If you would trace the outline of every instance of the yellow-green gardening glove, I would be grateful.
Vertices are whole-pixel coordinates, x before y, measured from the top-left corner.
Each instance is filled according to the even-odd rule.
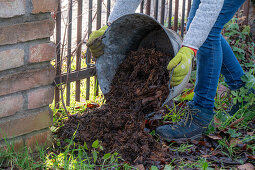
[[[102,42],[102,37],[108,27],[106,24],[105,26],[104,26],[98,30],[94,31],[90,34],[88,42],[86,44],[87,46],[90,50],[93,57],[97,58],[104,54],[104,44]]]
[[[188,73],[191,65],[192,59],[194,57],[195,53],[194,49],[192,49],[188,47],[182,47],[177,54],[169,63],[167,67],[167,68],[170,72],[173,68],[174,70],[171,80],[170,85],[172,86],[176,86],[180,84]]]

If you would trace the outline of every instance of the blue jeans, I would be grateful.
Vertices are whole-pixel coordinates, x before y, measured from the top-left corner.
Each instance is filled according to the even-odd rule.
[[[230,46],[221,34],[221,31],[226,23],[233,17],[235,13],[245,0],[225,0],[223,7],[217,19],[206,40],[203,44],[199,49],[197,53],[197,64],[196,83],[194,92],[195,92],[194,99],[193,97],[194,104],[204,108],[212,109],[214,106],[214,99],[216,95],[216,92],[220,75],[221,73],[224,77],[226,82],[231,90],[236,90],[243,86],[244,84],[240,77],[244,75],[244,73]],[[192,6],[188,17],[187,30],[192,21],[199,6],[201,0],[193,0]]]

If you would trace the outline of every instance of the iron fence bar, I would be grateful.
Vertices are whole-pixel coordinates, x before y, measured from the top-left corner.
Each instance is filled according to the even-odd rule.
[[[177,32],[178,26],[178,12],[179,4],[179,0],[175,0],[175,8],[174,21],[174,31]]]
[[[187,19],[188,19],[190,10],[191,8],[191,1],[193,0],[188,0],[187,15]]]
[[[56,15],[56,43],[57,45],[56,50],[57,54],[56,61],[56,76],[62,75],[61,74],[61,57],[60,59],[61,55],[60,53],[61,49],[61,0],[58,0],[58,7]],[[59,108],[60,95],[59,88],[57,87],[55,87],[55,108]]]
[[[88,37],[91,34],[92,30],[92,12],[93,4],[93,0],[89,0],[89,8],[88,23]],[[90,78],[89,76],[86,80],[86,100],[89,100],[90,94]],[[90,68],[91,56],[91,54],[89,50],[86,56],[86,63],[88,63],[87,68]]]
[[[163,26],[164,25],[165,11],[165,0],[161,0],[161,17],[160,22]]]
[[[169,14],[168,18],[169,16],[168,21],[168,28],[170,29],[171,28],[172,18],[172,0],[169,0]]]
[[[91,77],[96,75],[96,71],[95,67],[92,67],[88,68],[83,68],[78,71],[73,71],[67,75],[67,73],[64,73],[60,75],[56,76],[55,80],[53,84],[55,86],[59,85],[60,83],[64,84],[72,82],[79,80],[80,80]]]
[[[97,30],[101,28],[101,19],[102,15],[101,17],[102,13],[102,2],[101,0],[97,0],[97,19],[96,23],[97,21],[96,25],[97,24],[96,28]],[[99,90],[97,89],[99,89],[97,77],[96,75],[94,78],[94,87],[96,90],[95,89],[95,94],[93,95],[98,96]]]
[[[101,28],[101,21],[102,7],[102,0],[97,0],[97,13],[96,28],[97,30]]]
[[[155,0],[154,3],[154,17],[157,21],[158,17],[158,0]]]
[[[185,10],[186,0],[183,0],[182,13],[181,27],[181,36],[183,39],[184,31],[184,26],[185,14]]]
[[[107,0],[107,18],[106,22],[107,22],[110,15],[111,7],[111,0]]]
[[[149,15],[150,15],[151,7],[151,0],[147,0],[146,7],[146,14]]]
[[[144,0],[142,0],[142,1],[140,5],[140,13],[143,13],[144,7]]]
[[[73,6],[72,0],[69,0],[69,10],[68,17],[69,15],[68,22],[68,47],[67,51],[68,49],[67,56],[67,73],[70,73],[71,71],[71,60],[72,54],[71,50],[72,36],[72,4]],[[70,83],[67,83],[66,96],[66,105],[69,106],[70,104]]]
[[[78,0],[78,4],[77,17],[77,45],[78,47],[76,53],[76,71],[79,71],[81,68],[81,43],[82,39],[81,41],[82,31],[82,8],[83,0]],[[80,102],[80,85],[81,81],[79,80],[77,81],[76,82],[76,86],[75,99],[76,101]]]

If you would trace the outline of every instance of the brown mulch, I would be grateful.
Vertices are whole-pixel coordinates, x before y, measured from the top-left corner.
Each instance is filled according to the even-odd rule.
[[[102,142],[106,153],[116,151],[127,161],[134,164],[147,162],[153,155],[153,160],[165,158],[165,152],[161,145],[150,135],[144,131],[145,126],[144,119],[145,115],[152,112],[160,109],[160,107],[165,100],[169,92],[168,88],[169,74],[166,67],[170,59],[170,57],[163,54],[152,49],[143,49],[136,52],[131,52],[131,53],[120,66],[112,83],[112,88],[109,93],[105,96],[107,104],[99,108],[92,110],[88,110],[81,116],[71,116],[62,128],[59,129],[57,133],[60,139],[72,138],[74,132],[77,130],[75,140],[81,142],[85,141],[90,144],[94,141],[98,139]]]

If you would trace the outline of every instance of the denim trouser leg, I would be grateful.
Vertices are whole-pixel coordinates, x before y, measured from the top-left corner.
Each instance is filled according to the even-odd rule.
[[[193,100],[195,104],[201,107],[210,109],[214,107],[214,100],[216,93],[219,77],[221,72],[225,77],[225,79],[231,89],[236,89],[240,88],[243,84],[240,78],[244,73],[234,54],[232,50],[226,41],[221,34],[221,31],[226,23],[233,17],[235,13],[245,0],[225,0],[221,11],[215,23],[206,40],[203,45],[199,49],[197,55],[197,74],[195,90],[194,89],[195,94]],[[193,2],[189,16],[188,21],[187,28],[192,21],[199,6],[201,0],[193,0]]]
[[[240,79],[244,74],[243,70],[233,52],[230,46],[223,36],[221,36],[221,41],[223,56],[223,61],[221,70],[221,74],[224,75],[225,81],[228,85],[231,90],[235,90],[238,89],[244,85],[244,82]]]

